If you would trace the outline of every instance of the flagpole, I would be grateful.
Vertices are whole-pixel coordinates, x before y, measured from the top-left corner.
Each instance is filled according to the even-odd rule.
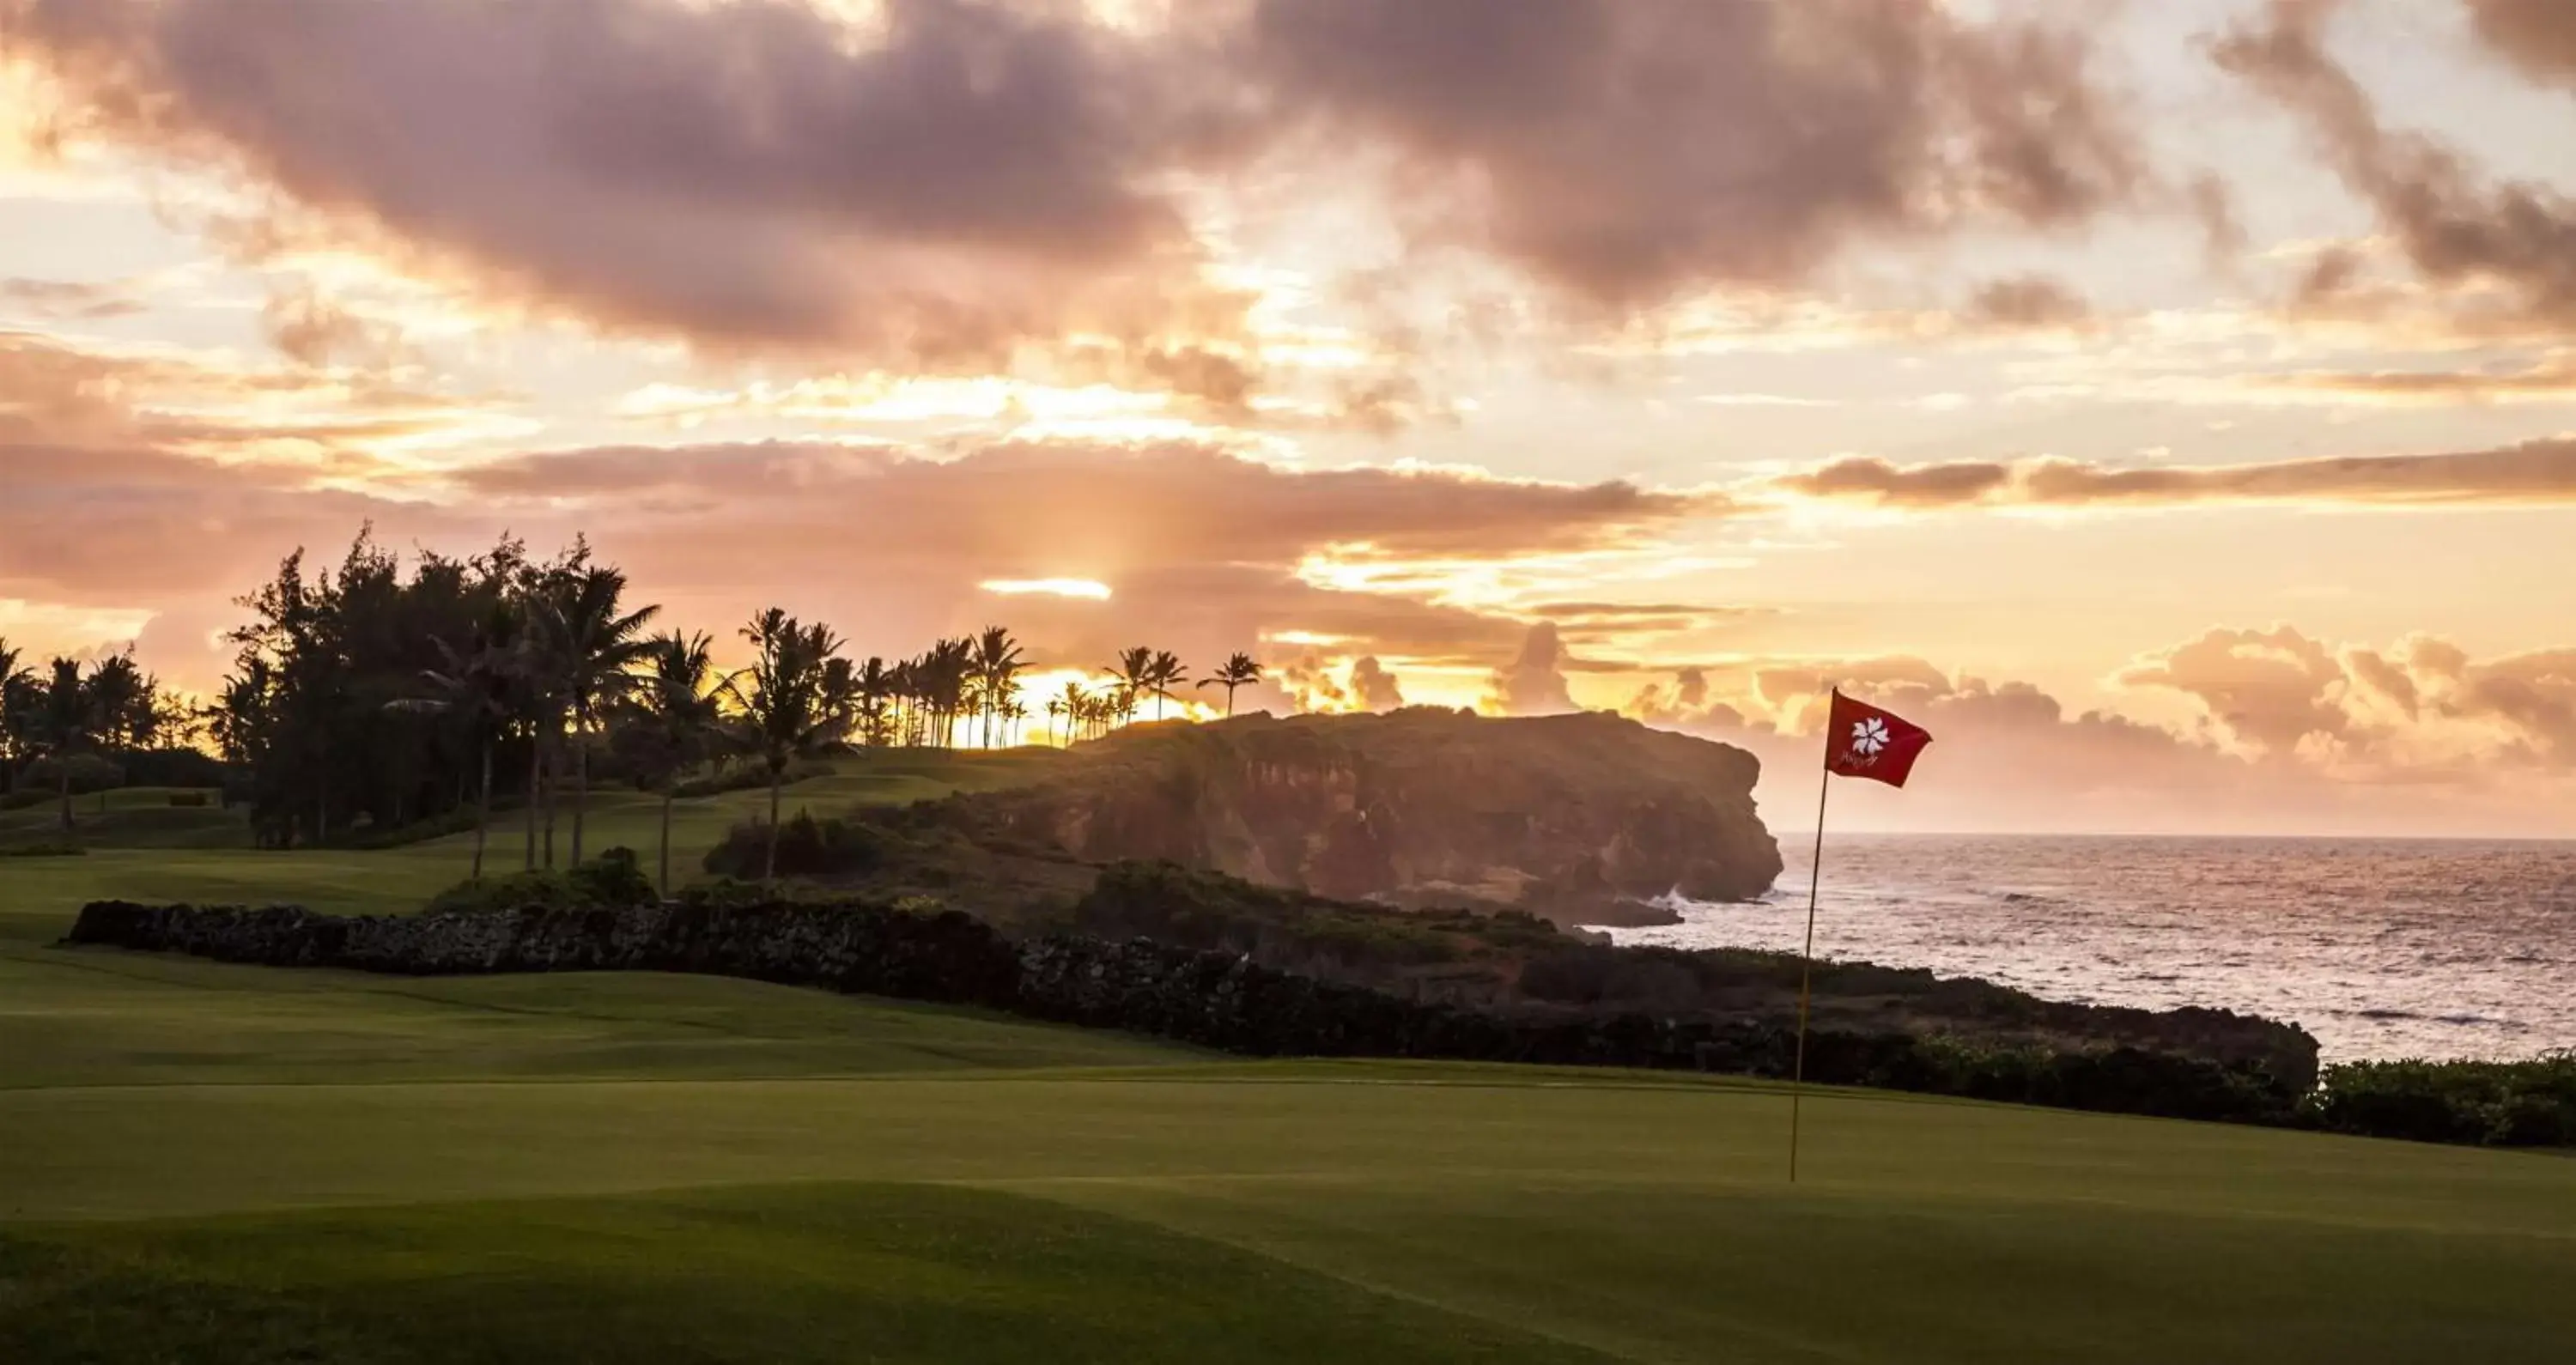
[[[1820,882],[1825,813],[1832,772],[1830,766],[1820,764],[1820,788],[1814,852],[1811,868],[1811,888],[1804,942],[1792,1092],[1792,1119],[1789,1164],[1789,1180],[1793,1185],[1797,1180],[1804,1061],[1811,994],[1814,931]]]

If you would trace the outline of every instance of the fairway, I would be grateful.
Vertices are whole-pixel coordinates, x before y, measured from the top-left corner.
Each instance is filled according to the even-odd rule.
[[[0,1359],[687,1360],[2343,1361],[2560,1360],[2576,1334],[2576,1161],[1847,1093],[1809,1103],[1809,1182],[1784,1184],[1785,1099],[1775,1087],[1653,1076],[1394,1064],[1243,1064],[1119,1037],[726,980],[581,976],[424,982],[252,969],[108,953],[12,950],[0,983]]]
[[[0,863],[0,1361],[1140,1361],[2561,1362],[2576,1350],[2576,1160],[1856,1093],[1811,1098],[1804,1182],[1785,1183],[1786,1095],[1776,1086],[1679,1076],[1391,1063],[1245,1063],[1135,1037],[733,980],[639,974],[403,979],[47,947],[89,895],[306,902],[337,909],[404,910],[459,869],[456,839],[378,854],[165,848]],[[742,793],[684,807],[681,838],[702,849],[746,804]],[[953,773],[835,776],[840,794],[955,786]],[[605,800],[600,830],[633,844],[649,802]]]

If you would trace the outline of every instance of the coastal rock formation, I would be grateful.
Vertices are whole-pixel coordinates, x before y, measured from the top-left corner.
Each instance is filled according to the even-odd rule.
[[[1735,747],[1659,730],[1606,713],[1498,720],[1434,707],[1381,715],[1245,717],[1210,725],[1138,725],[1076,750],[1036,784],[952,798],[948,810],[976,833],[1058,847],[1085,861],[1162,860],[1345,900],[1374,899],[1404,904],[1471,902],[1524,909],[1563,922],[1657,922],[1667,917],[1644,904],[1673,893],[1697,900],[1747,899],[1769,889],[1783,862],[1751,799],[1759,761]]]
[[[102,902],[84,908],[66,943],[179,953],[232,962],[423,975],[608,970],[692,972],[999,1009],[1039,1019],[1134,1031],[1252,1055],[1448,1059],[1696,1070],[1777,1077],[1788,1074],[1794,1038],[1786,1022],[1760,1017],[1673,1016],[1536,1007],[1479,1009],[1415,1000],[1266,967],[1236,953],[1058,934],[1016,943],[964,913],[921,914],[863,903],[433,912],[416,916],[342,918],[296,909],[197,908]],[[1822,1027],[1809,1036],[1806,1068],[1811,1080],[2142,1114],[2259,1121],[2283,1120],[2314,1081],[2312,1041],[2307,1074],[2286,1076],[2262,1065],[2107,1041],[1991,1048],[1933,1033]]]

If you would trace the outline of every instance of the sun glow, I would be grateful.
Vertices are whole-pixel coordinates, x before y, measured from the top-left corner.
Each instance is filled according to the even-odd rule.
[[[1082,600],[1105,601],[1112,597],[1112,590],[1108,585],[1094,580],[1067,578],[1048,578],[1025,580],[986,580],[977,585],[982,591],[1001,596],[1051,596]]]

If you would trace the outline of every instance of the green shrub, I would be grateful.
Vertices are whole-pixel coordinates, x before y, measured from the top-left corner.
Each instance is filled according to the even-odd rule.
[[[654,903],[658,896],[633,851],[621,847],[608,850],[597,859],[564,871],[520,872],[461,883],[434,896],[425,908],[430,911],[561,910],[624,908]]]
[[[765,766],[755,763],[727,765],[707,775],[679,783],[674,789],[674,795],[681,799],[694,799],[747,790],[765,790],[769,784],[769,775]],[[784,775],[783,786],[832,775],[838,770],[832,765],[823,761],[799,759],[791,763]]]
[[[329,840],[326,847],[359,851],[380,851],[410,846],[471,831],[476,827],[478,816],[476,808],[470,805],[457,808],[438,816],[380,829],[369,827],[348,831]]]
[[[2363,1062],[2329,1066],[2301,1110],[2304,1123],[2331,1132],[2399,1139],[2498,1146],[2576,1147],[2576,1050],[2555,1052],[2524,1062],[2424,1061]]]
[[[73,754],[68,761],[72,792],[77,795],[95,794],[128,785],[125,767],[95,754]],[[18,780],[20,800],[32,795],[37,799],[24,804],[38,804],[47,796],[59,796],[62,769],[55,758],[48,757],[34,761],[21,771]]]
[[[815,876],[870,873],[885,865],[897,845],[898,836],[869,824],[833,819],[817,820],[801,812],[779,825],[776,871],[781,876]],[[770,828],[760,821],[737,824],[702,861],[705,872],[746,879],[761,878],[766,864]]]

